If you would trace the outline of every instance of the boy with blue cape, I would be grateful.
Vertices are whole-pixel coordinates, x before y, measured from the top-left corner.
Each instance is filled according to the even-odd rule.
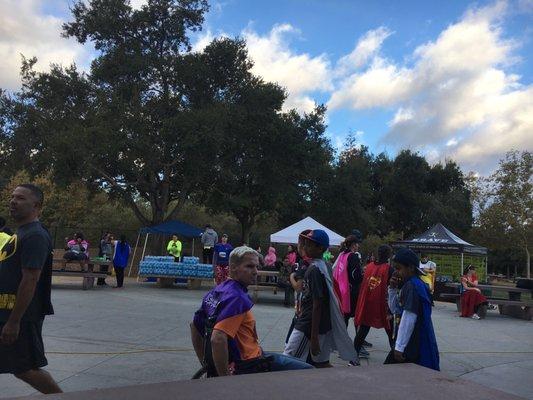
[[[412,250],[402,247],[396,253],[393,258],[393,264],[404,282],[400,294],[400,304],[403,309],[394,350],[392,357],[396,363],[402,363],[406,362],[413,363],[439,371],[439,353],[431,317],[431,297],[428,286],[419,278],[423,273],[419,268],[420,261],[418,257]]]

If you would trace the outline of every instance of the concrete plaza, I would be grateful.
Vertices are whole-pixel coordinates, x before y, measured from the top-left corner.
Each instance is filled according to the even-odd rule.
[[[49,365],[47,369],[58,380],[65,391],[71,391],[187,379],[198,369],[199,365],[191,346],[189,335],[189,322],[207,288],[192,290],[181,288],[160,289],[153,283],[139,283],[127,279],[125,289],[98,288],[82,292],[80,281],[67,278],[54,278],[53,298],[56,314],[46,320],[43,332]],[[453,304],[436,302],[433,318],[441,355],[441,369],[445,373],[533,400],[533,323],[500,315],[495,311],[489,311],[487,319],[479,321],[459,318]],[[294,310],[282,306],[282,294],[261,292],[258,304],[254,308],[261,345],[267,351],[282,351],[285,338]],[[367,340],[373,343],[370,360],[362,360],[362,367],[381,364],[387,353],[387,340],[383,331],[371,330]],[[33,394],[33,390],[10,375],[0,375],[0,398]],[[346,364],[333,355],[332,364]],[[350,333],[353,338],[354,330],[351,325]]]

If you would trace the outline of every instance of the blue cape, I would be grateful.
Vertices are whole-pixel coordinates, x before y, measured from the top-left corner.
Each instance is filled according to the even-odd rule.
[[[424,282],[417,278],[412,278],[411,280],[420,299],[422,304],[422,315],[418,316],[418,318],[422,318],[421,324],[419,326],[420,350],[418,364],[425,367],[439,371],[440,371],[439,362],[439,352],[433,326],[431,318],[432,309],[430,296],[428,287]]]

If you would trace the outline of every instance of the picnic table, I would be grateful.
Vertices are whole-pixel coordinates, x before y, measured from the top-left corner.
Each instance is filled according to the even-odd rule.
[[[82,283],[82,289],[87,290],[94,287],[95,278],[107,278],[112,273],[101,271],[101,267],[110,265],[112,261],[87,260],[86,265],[87,267],[87,271],[82,271],[81,266],[79,261],[67,261],[65,270],[63,267],[64,259],[54,259],[53,261],[52,276],[58,276],[79,277],[83,278]],[[94,271],[96,267],[99,271]]]
[[[522,300],[522,294],[525,293],[533,294],[533,293],[530,289],[526,289],[508,286],[500,286],[494,285],[478,284],[477,287],[483,292],[489,292],[487,299],[490,304],[497,305],[501,315],[508,315],[517,318],[528,320],[532,320],[533,316],[533,301]],[[448,283],[445,285],[456,289],[457,293],[451,294],[441,294],[441,298],[455,298],[458,311],[461,309],[460,303],[461,299],[461,295],[459,292],[461,287],[461,283]],[[507,298],[505,299],[494,297],[492,296],[494,291],[507,293]],[[480,318],[484,318],[486,314],[486,307],[480,307],[479,314]]]

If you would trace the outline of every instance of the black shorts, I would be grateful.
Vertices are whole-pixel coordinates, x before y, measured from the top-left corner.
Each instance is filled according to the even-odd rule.
[[[45,356],[44,347],[42,336],[42,330],[43,320],[36,322],[21,322],[19,336],[16,342],[10,346],[0,344],[0,373],[5,373],[18,374],[43,367],[48,364],[47,360]],[[3,329],[4,322],[0,322],[0,330]]]

